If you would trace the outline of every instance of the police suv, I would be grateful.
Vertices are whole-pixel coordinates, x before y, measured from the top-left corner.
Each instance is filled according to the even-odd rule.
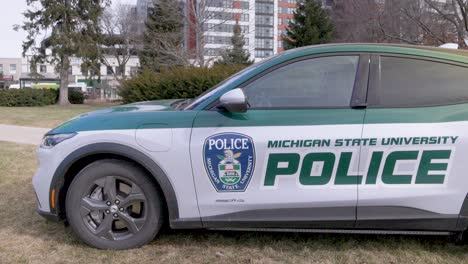
[[[174,229],[260,230],[277,231],[460,235],[468,228],[468,58],[453,50],[402,46],[353,44],[315,46],[288,51],[252,66],[221,83],[198,98],[187,100],[167,100],[126,105],[84,114],[65,123],[46,134],[38,151],[40,166],[33,179],[39,213],[49,219],[67,220],[73,230],[86,244],[99,248],[125,249],[142,246],[152,240],[166,221]]]

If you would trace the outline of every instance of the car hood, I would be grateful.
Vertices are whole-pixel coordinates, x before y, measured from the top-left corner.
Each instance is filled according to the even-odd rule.
[[[171,100],[164,100],[152,101],[142,102],[124,105],[112,107],[110,108],[98,110],[81,115],[78,117],[88,116],[90,115],[109,114],[127,112],[142,112],[153,111],[151,112],[158,111],[170,111],[175,110],[173,106],[175,102],[182,101],[179,99],[175,99]]]
[[[72,119],[52,130],[47,134],[73,133],[83,131],[110,130],[137,129],[143,126],[146,128],[161,128],[190,127],[196,113],[193,111],[181,111],[174,108],[179,100],[161,100],[159,101],[154,101],[137,103],[113,107],[83,114]]]

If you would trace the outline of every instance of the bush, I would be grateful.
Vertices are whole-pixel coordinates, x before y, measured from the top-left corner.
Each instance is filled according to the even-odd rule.
[[[44,89],[12,89],[8,90],[0,90],[0,106],[7,106],[11,107],[16,106],[42,106],[55,104],[57,99],[58,94],[56,90]]]
[[[84,95],[83,93],[79,91],[73,90],[70,89],[69,91],[69,95],[68,95],[70,103],[73,104],[83,104],[84,102]]]
[[[246,66],[238,66],[218,65],[211,68],[200,68],[196,67],[184,68],[177,68],[170,70],[166,70],[160,73],[152,72],[148,70],[144,71],[133,78],[124,82],[119,90],[119,94],[123,99],[124,103],[130,103],[142,101],[146,101],[167,99],[194,98],[242,69]]]
[[[11,89],[7,90],[0,90],[0,106],[16,107],[27,106],[41,106],[52,105],[56,103],[58,98],[59,93],[58,90],[52,89]],[[83,104],[84,100],[84,97],[82,93],[77,91],[69,90],[69,99],[72,104]]]

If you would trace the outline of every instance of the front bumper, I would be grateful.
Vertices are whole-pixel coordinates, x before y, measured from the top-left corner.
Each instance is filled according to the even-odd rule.
[[[48,212],[41,211],[39,208],[37,211],[38,214],[44,218],[49,221],[58,222],[62,220],[58,215]]]
[[[42,217],[49,221],[57,222],[61,221],[61,219],[57,214],[49,212],[42,211],[40,208],[41,208],[41,204],[36,192],[34,190],[34,192],[36,199],[37,208],[36,212]]]
[[[50,200],[51,192],[51,185],[53,177],[57,168],[57,157],[61,155],[60,151],[56,151],[55,149],[47,149],[37,148],[37,155],[39,163],[39,166],[34,175],[32,179],[33,188],[36,195],[37,205],[37,210],[40,215],[48,219],[58,218],[58,216],[52,213],[56,211],[51,206]]]

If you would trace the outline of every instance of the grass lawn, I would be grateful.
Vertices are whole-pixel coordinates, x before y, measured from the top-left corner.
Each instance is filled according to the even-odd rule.
[[[35,214],[35,200],[31,184],[31,178],[37,165],[33,146],[0,142],[0,263],[104,263],[222,263],[425,263],[468,263],[468,246],[460,246],[450,243],[446,237],[365,236],[337,235],[251,233],[195,231],[174,231],[166,230],[150,244],[139,249],[123,251],[109,251],[92,249],[83,244],[61,223],[48,222]]]
[[[0,124],[4,124],[26,126],[49,128],[53,128],[59,125],[65,121],[80,114],[87,112],[109,107],[109,105],[101,105],[97,106],[85,105],[73,105],[65,107],[61,107],[56,105],[51,106],[37,107],[0,107]]]

